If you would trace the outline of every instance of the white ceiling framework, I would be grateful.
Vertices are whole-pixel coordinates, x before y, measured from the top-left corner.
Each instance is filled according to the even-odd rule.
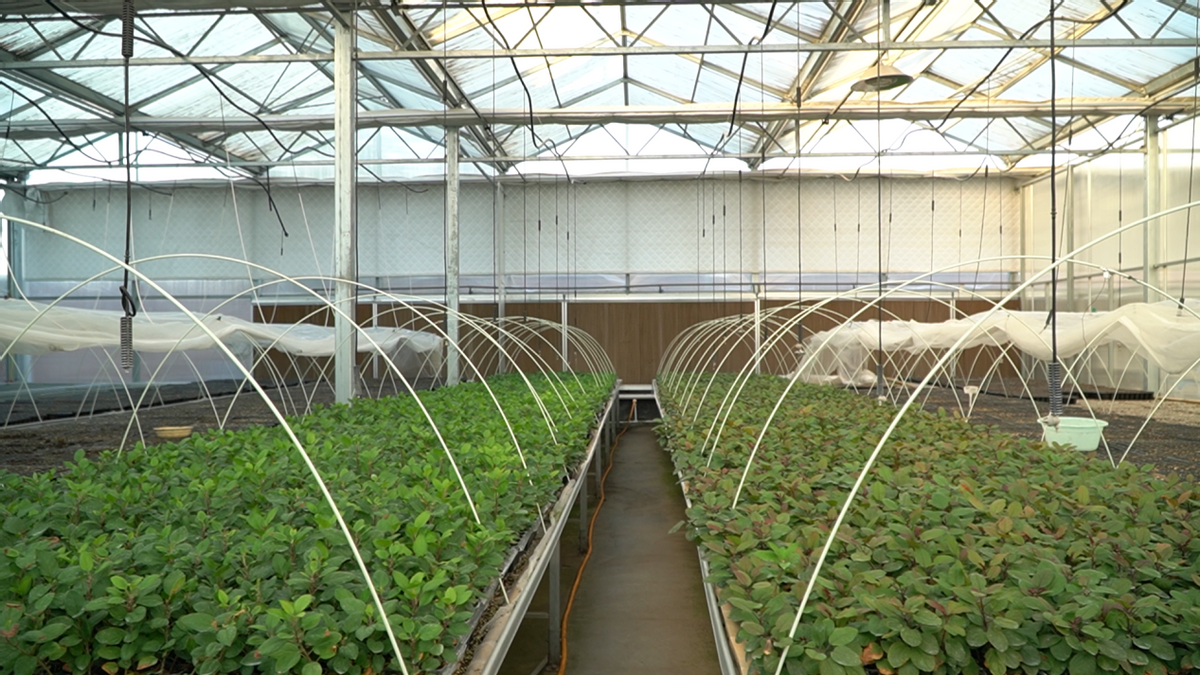
[[[1195,114],[1200,47],[1200,2],[1193,0],[1067,0],[1057,1],[1052,41],[1047,3],[1039,0],[808,0],[801,2],[586,1],[567,2],[473,1],[305,2],[301,0],[137,0],[135,55],[130,67],[130,126],[141,135],[134,163],[182,170],[193,164],[222,176],[325,177],[332,162],[332,43],[335,24],[353,13],[359,37],[357,58],[362,176],[388,180],[439,174],[445,126],[462,127],[462,150],[474,173],[586,171],[587,161],[621,159],[654,161],[668,155],[694,158],[696,170],[714,170],[710,159],[735,160],[742,169],[844,172],[865,168],[967,175],[985,166],[1008,172],[1042,172],[1051,141],[1050,100],[1056,99],[1059,149],[1067,159],[1122,147],[1137,140],[1146,114],[1179,120]],[[0,22],[0,174],[16,180],[42,170],[94,178],[123,165],[111,139],[124,127],[119,3],[113,0],[13,0]],[[915,77],[911,84],[881,93],[851,91],[852,83],[881,60]],[[1058,86],[1049,87],[1052,44]]]

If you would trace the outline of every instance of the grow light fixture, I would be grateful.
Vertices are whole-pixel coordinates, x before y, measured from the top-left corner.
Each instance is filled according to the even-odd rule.
[[[855,82],[851,86],[851,90],[859,92],[876,92],[888,90],[911,83],[915,79],[889,63],[869,67],[860,73]]]

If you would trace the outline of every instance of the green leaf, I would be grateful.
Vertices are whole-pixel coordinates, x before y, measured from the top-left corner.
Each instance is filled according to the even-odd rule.
[[[1094,656],[1085,652],[1079,652],[1073,656],[1068,665],[1068,670],[1071,675],[1093,675],[1096,671],[1096,660]]]
[[[922,609],[916,611],[913,616],[916,621],[922,625],[934,627],[939,627],[943,624],[941,618],[929,610]]]
[[[305,611],[310,605],[313,600],[313,595],[306,594],[301,596],[294,601],[293,613],[298,614]]]
[[[175,623],[192,632],[206,632],[215,630],[215,619],[212,614],[202,613],[192,613],[180,617]]]
[[[1008,650],[1010,643],[1004,630],[994,625],[987,629],[986,633],[988,641],[996,650],[1003,652]]]
[[[985,654],[984,663],[991,675],[1004,675],[1007,671],[1007,667],[1004,655],[1001,651],[994,648],[989,648]]]
[[[842,666],[855,667],[861,665],[860,655],[858,651],[847,646],[842,645],[834,648],[831,654],[831,659]]]
[[[856,628],[849,626],[845,626],[834,629],[830,634],[828,640],[830,645],[839,646],[851,644],[857,637],[859,632]]]
[[[827,659],[819,662],[819,675],[846,675],[844,667],[831,659]]]
[[[275,673],[288,673],[299,661],[301,656],[297,647],[294,643],[289,642],[282,645],[275,655]]]
[[[922,634],[920,630],[908,627],[906,627],[901,629],[900,634],[902,640],[908,645],[912,647],[919,647],[922,643]]]
[[[301,673],[303,675],[322,675],[322,667],[318,662],[310,661],[303,666]]]
[[[98,631],[95,635],[95,640],[101,644],[108,645],[115,645],[119,644],[124,640],[126,633],[123,629],[115,627],[109,627]]]

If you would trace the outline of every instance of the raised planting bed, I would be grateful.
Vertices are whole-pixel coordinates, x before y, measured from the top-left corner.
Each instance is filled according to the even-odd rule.
[[[76,460],[59,471],[26,476],[0,476],[0,672],[214,673],[221,672],[373,673],[399,672],[387,635],[346,541],[299,454],[280,427],[261,427],[235,432],[211,431],[182,441]],[[444,451],[412,396],[356,401],[353,406],[331,406],[289,421],[321,472],[352,531],[388,613],[410,673],[453,670],[489,592],[523,534],[536,528],[587,454],[590,430],[613,393],[613,376],[563,376],[565,406],[545,376],[532,376],[537,400],[518,375],[489,379],[516,433],[529,468],[523,468],[503,420],[482,383],[466,384],[419,394],[457,462],[483,523],[477,524]],[[537,398],[555,420],[558,445],[552,442]]]
[[[660,432],[691,495],[686,526],[709,562],[709,577],[744,649],[748,673],[775,673],[785,646],[790,649],[782,672],[827,675],[949,673],[1182,673],[1200,665],[1200,501],[1193,484],[1176,478],[1158,479],[1144,467],[1125,465],[1116,470],[1100,457],[1009,435],[947,415],[911,409],[891,436],[834,542],[793,640],[787,637],[820,552],[857,476],[897,409],[837,388],[796,384],[763,441],[735,511],[732,500],[752,445],[787,381],[765,376],[751,380],[729,417],[710,465],[702,441],[733,378],[720,374],[699,417],[679,415],[679,404],[660,391],[664,419]]]

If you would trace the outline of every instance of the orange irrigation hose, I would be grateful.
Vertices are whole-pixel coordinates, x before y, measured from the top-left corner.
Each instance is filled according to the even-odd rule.
[[[615,463],[613,457],[618,444],[621,438],[628,429],[635,415],[637,400],[633,399],[629,415],[623,428],[614,439],[610,451],[610,461],[601,478],[598,500],[590,520],[587,535],[588,546],[577,573],[570,592],[561,622],[560,641],[561,658],[557,675],[565,675],[568,659],[567,627],[570,614],[584,571],[591,556],[593,548],[591,544],[593,537],[594,526],[599,512],[606,498],[604,488],[607,478]]]

